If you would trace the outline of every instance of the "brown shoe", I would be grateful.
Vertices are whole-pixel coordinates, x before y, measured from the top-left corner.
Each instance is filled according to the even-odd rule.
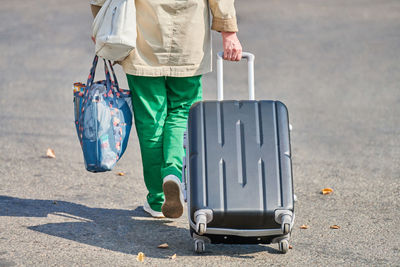
[[[184,207],[183,196],[181,190],[181,183],[178,177],[174,175],[167,175],[163,180],[163,189],[165,197],[165,200],[162,206],[162,212],[166,218],[178,218],[182,216],[183,212],[183,205]]]

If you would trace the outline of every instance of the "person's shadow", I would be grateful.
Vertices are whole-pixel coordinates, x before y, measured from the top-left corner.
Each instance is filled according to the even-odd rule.
[[[53,223],[27,227],[28,229],[42,233],[67,239],[86,244],[124,253],[136,255],[142,251],[147,257],[166,258],[176,253],[180,255],[198,255],[193,250],[193,241],[190,236],[188,229],[175,226],[174,222],[168,219],[154,219],[148,216],[141,207],[131,210],[93,208],[74,203],[63,201],[24,199],[6,196],[0,196],[0,216],[25,217],[46,217],[50,214],[67,218],[70,222]],[[207,249],[205,255],[221,255],[244,258],[251,258],[254,256],[242,255],[265,251],[275,254],[279,251],[269,246],[253,245],[235,245],[234,249],[229,245],[214,245],[213,249]],[[156,247],[163,243],[168,243],[170,249],[161,249]]]

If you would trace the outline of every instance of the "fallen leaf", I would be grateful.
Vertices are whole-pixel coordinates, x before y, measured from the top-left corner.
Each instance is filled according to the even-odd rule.
[[[177,255],[175,254],[171,256],[171,259],[176,259]]]
[[[121,176],[125,176],[125,173],[123,172],[119,172],[118,175]]]
[[[338,229],[341,227],[337,225],[333,225],[329,227],[332,229]]]
[[[47,157],[50,158],[56,158],[55,154],[53,149],[49,148],[48,147],[46,154]]]
[[[310,226],[304,224],[300,226],[300,229],[308,229],[309,227]]]
[[[145,255],[143,252],[139,252],[137,256],[137,261],[143,262],[144,261]]]
[[[293,246],[291,245],[289,245],[289,249],[293,249]]]
[[[163,244],[158,245],[158,249],[159,248],[165,249],[170,247],[169,246],[167,243],[163,243]]]
[[[329,188],[325,188],[321,190],[321,194],[325,195],[333,193],[333,189]]]

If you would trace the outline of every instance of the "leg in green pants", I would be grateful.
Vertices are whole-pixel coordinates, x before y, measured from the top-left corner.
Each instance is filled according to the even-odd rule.
[[[127,75],[129,87],[132,92],[132,100],[136,129],[139,140],[142,158],[144,181],[149,192],[147,196],[147,200],[151,208],[156,211],[160,211],[164,200],[164,196],[162,188],[163,178],[168,175],[173,174],[181,179],[182,158],[184,154],[183,145],[183,133],[186,129],[187,117],[191,105],[202,99],[201,76],[187,77],[148,77]]]

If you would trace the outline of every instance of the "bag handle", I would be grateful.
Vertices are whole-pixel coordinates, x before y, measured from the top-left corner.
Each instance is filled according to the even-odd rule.
[[[108,60],[108,64],[110,67],[113,77],[114,81],[111,79],[106,60],[104,58],[103,60],[104,62],[104,66],[106,81],[107,88],[111,88],[114,89],[114,84],[117,92],[119,90],[119,86],[115,72],[112,65],[111,61]],[[97,66],[98,61],[98,57],[97,54],[94,58],[90,72],[88,78],[86,85],[86,86],[90,88],[90,87],[93,83]]]
[[[106,78],[106,85],[107,93],[109,93],[109,90],[114,91],[113,88],[113,80],[112,82],[111,78],[107,64],[107,63],[105,59],[103,59],[104,65],[105,74]]]
[[[247,59],[248,65],[248,84],[249,100],[255,100],[255,96],[254,75],[254,61],[255,57],[254,54],[247,52],[243,52],[242,55],[242,59]],[[222,101],[223,99],[223,56],[224,52],[218,52],[217,55],[217,81],[218,97],[218,101]]]
[[[92,84],[94,79],[96,67],[97,67],[98,60],[98,56],[96,55],[93,60],[92,66],[90,70],[86,85],[88,87],[90,87]]]
[[[119,91],[119,86],[116,75],[114,70],[113,65],[109,59],[108,62],[108,63],[110,67],[113,77],[116,90]]]

